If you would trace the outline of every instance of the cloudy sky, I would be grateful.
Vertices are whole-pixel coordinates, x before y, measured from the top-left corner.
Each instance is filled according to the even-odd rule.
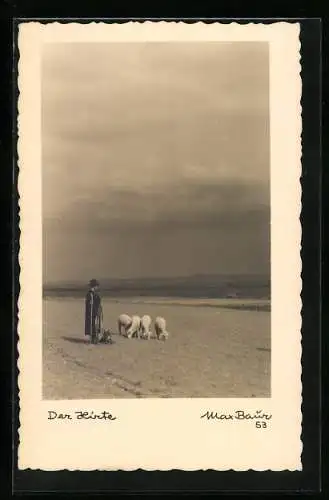
[[[45,281],[87,280],[93,277],[180,276],[201,273],[269,273],[270,232],[269,191],[269,129],[268,46],[264,43],[203,43],[103,44],[50,44],[44,46],[42,72],[43,195],[43,252]]]

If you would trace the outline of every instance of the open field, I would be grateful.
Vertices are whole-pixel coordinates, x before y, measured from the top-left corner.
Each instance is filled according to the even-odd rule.
[[[43,303],[43,395],[45,399],[78,399],[154,397],[270,397],[270,322],[269,301],[236,299],[177,299],[169,298],[103,299],[104,326],[114,332],[112,345],[90,345],[84,334],[84,300],[80,298],[63,298],[47,297]],[[116,318],[123,312],[138,315],[149,314],[153,317],[161,315],[166,318],[170,336],[168,341],[128,339],[117,335]]]

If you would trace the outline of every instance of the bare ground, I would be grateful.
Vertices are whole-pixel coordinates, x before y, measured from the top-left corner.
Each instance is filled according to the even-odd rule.
[[[104,299],[104,326],[113,332],[113,345],[91,345],[84,335],[84,301],[79,298],[44,299],[43,377],[43,394],[45,399],[78,399],[160,397],[270,397],[270,312],[262,309],[264,304],[245,301],[199,300],[122,300]],[[167,319],[170,336],[168,341],[128,339],[117,334],[116,318],[123,312],[130,314],[149,314],[153,317],[161,314]]]

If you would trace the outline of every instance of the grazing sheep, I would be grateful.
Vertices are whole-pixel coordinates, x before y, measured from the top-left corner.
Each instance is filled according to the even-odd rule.
[[[141,320],[139,316],[135,315],[131,317],[132,321],[131,324],[129,328],[126,332],[128,338],[131,339],[133,335],[135,335],[139,338],[140,338],[140,334]]]
[[[118,319],[118,329],[119,335],[122,335],[122,328],[124,328],[124,329],[127,334],[127,331],[131,325],[132,323],[132,318],[126,314],[121,314]]]
[[[162,317],[157,317],[154,324],[155,328],[155,332],[158,339],[162,338],[167,341],[169,334],[166,329],[166,320]]]
[[[140,328],[142,337],[147,339],[150,340],[152,333],[150,328],[152,321],[151,317],[148,315],[144,315],[141,319],[141,324]]]

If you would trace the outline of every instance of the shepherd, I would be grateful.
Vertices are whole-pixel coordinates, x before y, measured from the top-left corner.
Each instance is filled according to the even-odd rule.
[[[99,283],[96,279],[92,279],[89,283],[89,289],[86,295],[85,304],[85,335],[91,336],[91,343],[94,344],[98,343],[99,336],[102,332],[103,314],[101,301],[101,297],[98,292],[99,288]]]

